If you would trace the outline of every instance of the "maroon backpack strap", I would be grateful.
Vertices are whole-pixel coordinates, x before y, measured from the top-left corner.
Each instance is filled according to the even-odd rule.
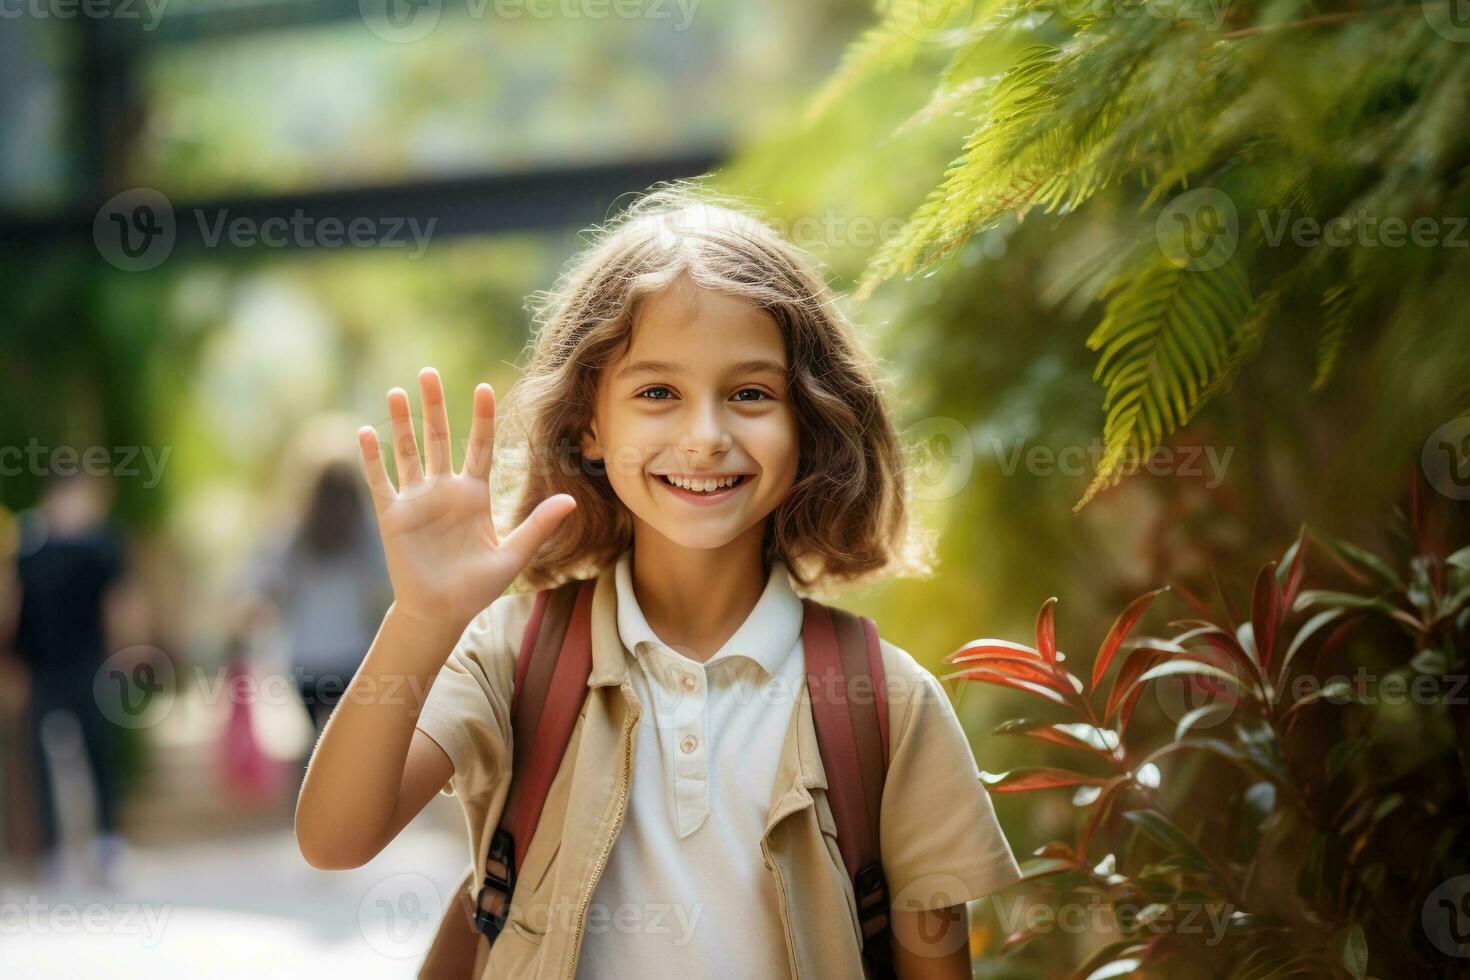
[[[591,668],[591,609],[595,580],[575,580],[537,594],[517,659],[512,704],[513,754],[510,790],[487,854],[486,875],[478,896],[475,927],[493,942],[503,926],[515,884],[519,861],[534,836],[546,798],[568,745],[586,695]],[[485,907],[489,888],[503,893],[504,899],[496,911]],[[496,860],[506,869],[503,877],[487,865]]]
[[[894,978],[887,886],[881,863],[880,836],[880,809],[889,756],[886,687],[876,624],[871,620],[805,598],[802,635],[808,683],[819,749],[828,781],[827,798],[837,830],[839,850],[853,886],[863,937],[863,952],[869,978]]]

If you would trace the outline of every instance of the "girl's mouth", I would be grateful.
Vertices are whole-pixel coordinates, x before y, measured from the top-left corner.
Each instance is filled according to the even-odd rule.
[[[749,475],[741,474],[732,485],[706,492],[688,490],[674,484],[664,475],[656,475],[657,482],[666,488],[672,493],[685,501],[698,505],[710,505],[729,498],[749,482]]]

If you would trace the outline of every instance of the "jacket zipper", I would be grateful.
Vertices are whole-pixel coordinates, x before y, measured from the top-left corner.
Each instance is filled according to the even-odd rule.
[[[779,870],[772,859],[767,840],[763,837],[761,843],[766,865],[774,874],[778,888],[778,892],[780,904],[779,910],[785,932],[788,957],[792,980],[800,980],[800,973],[797,966],[794,950],[794,937],[790,924],[787,909],[787,897],[784,881]]]
[[[622,735],[624,748],[622,777],[618,804],[612,833],[607,846],[600,854],[579,907],[573,942],[573,948],[566,977],[570,980],[574,977],[579,957],[586,911],[609,856],[624,817],[628,796],[631,773],[632,745],[630,734],[641,715],[641,711],[631,713],[629,722],[624,726]]]

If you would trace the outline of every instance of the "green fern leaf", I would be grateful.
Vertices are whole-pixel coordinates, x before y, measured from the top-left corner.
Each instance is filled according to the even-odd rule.
[[[952,162],[939,186],[931,191],[896,238],[886,242],[869,263],[855,296],[862,300],[884,279],[933,265],[1000,216],[1012,210],[1022,211],[1059,168],[1055,143],[1038,124],[1054,105],[1061,88],[1046,84],[1048,74],[1055,72],[1059,63],[1057,48],[1035,44],[1021,53],[1016,62],[992,88],[983,123],[965,142],[962,155]]]
[[[1201,404],[1229,390],[1232,382],[1244,364],[1256,355],[1263,341],[1266,330],[1279,314],[1285,288],[1279,283],[1267,289],[1254,299],[1242,322],[1224,366],[1219,375],[1203,393],[1199,400]]]
[[[975,0],[891,0],[882,21],[864,33],[848,47],[838,68],[817,93],[809,105],[806,117],[809,124],[824,115],[835,102],[848,95],[863,83],[881,74],[909,67],[920,53],[932,46],[946,47],[962,42],[973,28],[984,20],[989,8],[978,10]]]
[[[1184,426],[1229,375],[1252,340],[1243,330],[1252,306],[1248,268],[1238,250],[1217,268],[1197,269],[1177,266],[1157,248],[1149,248],[1143,269],[1131,269],[1108,287],[1104,319],[1087,341],[1088,348],[1101,353],[1094,375],[1104,386],[1104,451],[1097,473],[1073,511],[1080,510],[1100,491],[1120,480],[1129,452],[1144,460],[1169,435]]]
[[[1322,299],[1323,320],[1318,340],[1315,373],[1310,389],[1314,392],[1321,390],[1330,379],[1350,329],[1352,315],[1354,311],[1356,294],[1347,284],[1336,284],[1325,289]]]

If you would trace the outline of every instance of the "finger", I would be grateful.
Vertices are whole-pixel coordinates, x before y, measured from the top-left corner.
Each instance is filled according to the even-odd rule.
[[[496,406],[493,388],[488,384],[482,383],[475,388],[473,403],[473,415],[464,467],[465,474],[480,480],[487,480],[491,471],[493,456],[494,424]]]
[[[396,493],[390,481],[380,453],[376,432],[371,426],[363,426],[358,431],[358,436],[363,472],[371,493],[372,501],[375,511],[379,511],[385,504],[396,497]]]
[[[407,394],[403,389],[395,387],[387,394],[393,438],[394,456],[397,468],[399,492],[422,480],[422,471],[412,422],[409,413],[409,402]]]
[[[426,465],[426,476],[433,477],[452,470],[449,423],[441,379],[438,372],[430,367],[425,367],[419,374],[421,394]]]
[[[524,567],[557,528],[565,517],[575,509],[576,501],[570,494],[557,494],[542,501],[522,523],[503,539],[502,547],[509,549],[520,567]]]

